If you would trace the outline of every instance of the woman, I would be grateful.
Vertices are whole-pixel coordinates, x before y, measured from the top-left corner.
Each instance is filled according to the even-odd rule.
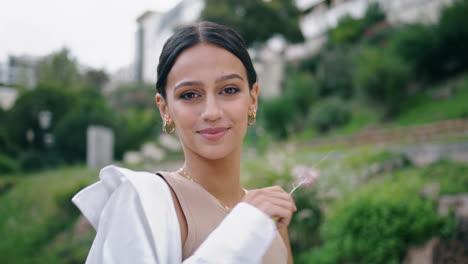
[[[287,226],[296,207],[291,197],[278,186],[246,191],[240,184],[240,161],[242,142],[248,126],[255,123],[259,89],[254,68],[240,36],[229,28],[209,22],[202,22],[178,30],[164,45],[159,61],[156,102],[164,123],[162,131],[171,134],[177,131],[185,157],[185,164],[176,172],[160,172],[156,174],[137,172],[111,166],[103,169],[100,174],[101,181],[85,189],[75,196],[73,200],[98,231],[86,263],[274,263],[292,263],[287,230]]]

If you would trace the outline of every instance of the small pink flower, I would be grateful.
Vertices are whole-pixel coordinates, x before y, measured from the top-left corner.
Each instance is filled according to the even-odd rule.
[[[310,186],[311,185],[315,182],[319,175],[318,171],[314,168],[317,166],[323,161],[327,159],[328,157],[333,151],[329,151],[327,154],[312,167],[308,167],[303,165],[299,165],[293,168],[292,173],[291,171],[292,175],[296,178],[297,185],[292,184],[293,188],[288,194],[292,194],[296,189],[302,185]]]
[[[309,186],[313,184],[315,182],[319,175],[318,171],[316,169],[307,167],[308,166],[301,165],[297,165],[299,166],[294,167],[292,171],[292,175],[295,177],[297,184],[290,193],[293,193],[298,187],[302,185]]]

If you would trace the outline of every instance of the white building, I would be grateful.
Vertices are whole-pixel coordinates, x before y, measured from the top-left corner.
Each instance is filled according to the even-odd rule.
[[[136,80],[144,82],[155,83],[157,78],[156,71],[159,58],[164,43],[173,33],[176,28],[195,22],[198,18],[204,6],[204,0],[182,0],[173,8],[167,12],[163,13],[153,12],[150,11],[146,12],[137,19],[138,27],[136,35],[136,45],[135,70]]]
[[[306,13],[301,22],[301,28],[304,34],[307,39],[318,37],[328,31],[327,30],[336,26],[342,16],[349,15],[358,18],[363,16],[369,4],[377,1],[386,12],[389,22],[394,23],[405,22],[403,23],[420,22],[433,22],[437,19],[440,9],[444,6],[453,2],[453,0],[327,0],[296,0],[298,7]]]
[[[0,63],[0,84],[8,86],[21,87],[25,88],[30,89],[34,88],[37,84],[38,78],[38,67],[40,62],[40,58],[29,56],[24,55],[22,56],[9,56],[7,63]]]

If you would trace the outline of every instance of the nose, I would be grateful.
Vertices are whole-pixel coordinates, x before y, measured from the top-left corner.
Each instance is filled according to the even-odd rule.
[[[207,96],[205,102],[203,111],[202,116],[203,119],[208,122],[213,122],[219,120],[222,116],[222,110],[218,101],[217,101],[215,96]]]

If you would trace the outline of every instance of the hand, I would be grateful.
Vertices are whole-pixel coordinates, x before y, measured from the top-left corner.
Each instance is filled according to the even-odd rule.
[[[265,213],[271,217],[276,221],[277,228],[279,229],[288,225],[291,219],[293,212],[297,211],[294,201],[291,196],[280,187],[278,186],[269,187],[260,189],[249,190],[244,197],[242,201],[251,205],[257,208]]]

